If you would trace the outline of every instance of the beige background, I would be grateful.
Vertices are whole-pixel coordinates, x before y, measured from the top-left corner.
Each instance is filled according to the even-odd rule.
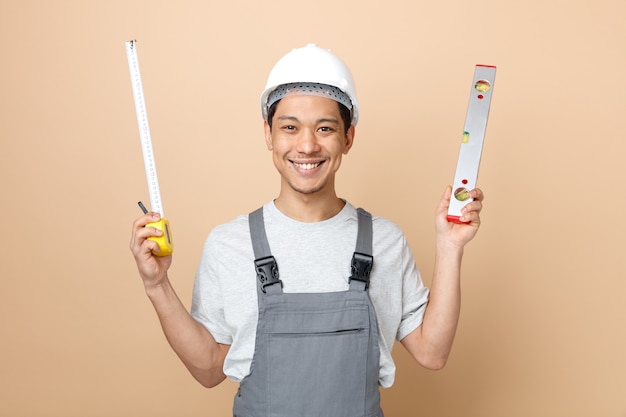
[[[64,1],[0,0],[0,208],[2,216],[0,330],[0,416],[228,416],[235,384],[228,382],[213,390],[202,389],[187,373],[165,341],[138,277],[128,246],[131,221],[140,215],[136,200],[148,200],[124,43],[136,37],[166,213],[172,223],[177,247],[171,277],[187,306],[203,240],[213,226],[255,208],[277,195],[278,179],[263,141],[258,98],[272,64],[290,49],[313,41],[338,53],[353,68],[363,112],[355,146],[344,162],[338,186],[340,195],[398,223],[406,232],[427,283],[433,259],[433,211],[445,186],[452,181],[474,64],[499,66],[479,183],[487,195],[481,232],[466,250],[463,281],[464,301],[460,327],[449,365],[441,372],[424,371],[399,348],[394,351],[399,367],[396,385],[383,393],[386,416],[540,417],[626,416],[626,272],[624,211],[626,86],[626,3],[622,0],[557,0],[345,1]]]

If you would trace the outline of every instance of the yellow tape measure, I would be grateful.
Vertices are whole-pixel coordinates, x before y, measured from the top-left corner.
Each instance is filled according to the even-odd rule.
[[[158,256],[166,256],[172,254],[173,250],[173,242],[169,222],[165,217],[161,201],[160,191],[148,121],[137,54],[136,40],[126,41],[126,49],[137,118],[142,148],[144,163],[150,198],[150,202],[152,211],[160,213],[161,218],[158,222],[148,223],[146,227],[153,227],[163,231],[162,236],[148,238],[158,243],[160,251],[153,253]],[[140,201],[139,205],[146,214],[147,210]]]

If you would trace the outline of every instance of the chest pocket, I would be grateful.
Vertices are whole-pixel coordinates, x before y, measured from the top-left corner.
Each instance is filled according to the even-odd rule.
[[[272,412],[280,410],[280,416],[317,416],[352,417],[365,415],[367,370],[368,356],[379,352],[372,352],[370,347],[371,327],[368,304],[351,305],[340,308],[332,307],[338,295],[346,297],[346,293],[326,293],[322,294],[285,294],[298,310],[267,311],[267,323],[260,338],[265,338],[267,361],[268,404]],[[303,302],[302,298],[309,298],[311,303]]]

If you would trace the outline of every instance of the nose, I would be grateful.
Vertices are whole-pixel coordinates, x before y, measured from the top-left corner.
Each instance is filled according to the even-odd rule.
[[[319,149],[319,145],[315,133],[312,129],[303,129],[298,139],[296,150],[300,153],[307,154],[315,154]]]

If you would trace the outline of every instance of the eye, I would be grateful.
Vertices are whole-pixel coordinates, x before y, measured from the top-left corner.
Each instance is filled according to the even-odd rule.
[[[319,131],[322,132],[327,133],[334,132],[334,129],[332,127],[328,126],[323,126],[319,128]]]

